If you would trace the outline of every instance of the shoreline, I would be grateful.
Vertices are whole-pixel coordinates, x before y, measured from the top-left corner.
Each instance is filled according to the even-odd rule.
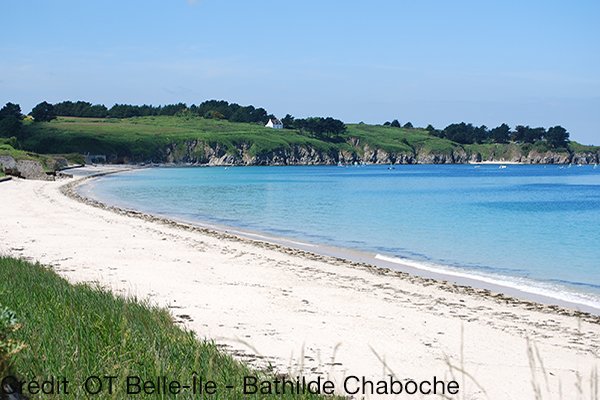
[[[0,224],[0,253],[43,263],[70,281],[97,284],[119,295],[147,299],[153,304],[168,308],[176,322],[195,332],[199,338],[216,342],[218,346],[238,359],[258,368],[271,367],[277,372],[310,377],[325,376],[339,383],[349,374],[380,380],[392,374],[400,379],[429,379],[434,375],[440,378],[463,374],[462,396],[471,399],[534,398],[531,381],[548,379],[550,398],[559,395],[559,384],[565,390],[572,390],[583,379],[583,391],[589,391],[590,372],[599,366],[600,357],[600,318],[586,313],[519,301],[485,290],[470,288],[350,261],[189,225],[133,211],[104,208],[76,200],[63,194],[85,179],[70,179],[54,182],[39,182],[16,179],[0,187],[0,201],[8,204]],[[532,365],[527,350],[534,348],[544,365]],[[115,168],[102,168],[103,173],[117,172]]]
[[[485,295],[496,297],[500,295],[504,300],[539,309],[548,308],[555,312],[574,315],[581,314],[600,318],[600,305],[584,303],[585,299],[577,300],[554,297],[546,292],[552,289],[535,286],[527,286],[527,282],[518,286],[507,277],[481,274],[442,265],[433,264],[355,249],[305,242],[291,238],[277,236],[267,233],[207,222],[183,219],[173,216],[150,213],[118,205],[110,205],[80,192],[78,189],[91,181],[109,174],[128,172],[134,172],[143,168],[135,167],[91,175],[64,190],[64,194],[83,203],[111,211],[147,220],[163,223],[167,225],[180,224],[182,229],[200,228],[204,234],[211,230],[216,235],[231,235],[235,238],[280,246],[282,251],[292,250],[306,252],[305,256],[316,257],[330,257],[334,260],[347,262],[353,265],[359,264],[367,268],[381,269],[381,273],[388,271],[395,271],[426,279],[432,279],[438,282],[443,282],[472,290],[483,290]],[[497,164],[485,162],[481,164]],[[521,163],[511,164],[526,165]]]

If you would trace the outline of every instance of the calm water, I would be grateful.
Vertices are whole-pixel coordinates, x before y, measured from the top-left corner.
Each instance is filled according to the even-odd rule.
[[[600,167],[510,166],[504,169],[491,165],[476,167],[469,165],[397,166],[392,171],[385,166],[347,167],[298,167],[158,168],[108,176],[85,189],[101,200],[150,212],[263,232],[303,241],[356,249],[379,254],[413,260],[423,264],[500,280],[505,284],[526,285],[547,294],[594,305],[600,305]]]

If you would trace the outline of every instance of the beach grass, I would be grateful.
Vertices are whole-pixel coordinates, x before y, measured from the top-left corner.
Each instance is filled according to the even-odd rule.
[[[105,290],[84,284],[70,284],[47,267],[12,258],[0,257],[0,309],[8,309],[16,315],[19,329],[11,333],[13,340],[26,346],[10,357],[10,373],[22,379],[42,381],[51,377],[66,377],[69,381],[70,395],[55,396],[62,398],[86,398],[81,384],[91,376],[117,376],[114,393],[110,395],[104,390],[95,398],[126,398],[125,386],[126,376],[138,376],[145,380],[163,376],[189,384],[194,374],[200,379],[215,381],[218,390],[216,398],[268,398],[264,395],[244,395],[242,382],[245,376],[254,376],[260,379],[274,379],[270,373],[253,370],[220,351],[214,343],[199,340],[194,334],[175,325],[169,313],[144,301],[117,297]],[[310,394],[299,395],[287,394],[276,398],[321,398]],[[183,393],[176,398],[202,398],[199,394]],[[234,389],[226,389],[225,385],[234,385]],[[171,398],[172,396],[152,396],[158,398]],[[3,334],[0,330],[0,346]]]

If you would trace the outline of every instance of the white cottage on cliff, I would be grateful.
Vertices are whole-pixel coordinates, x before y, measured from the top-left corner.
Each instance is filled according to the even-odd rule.
[[[283,129],[283,124],[279,119],[275,118],[270,118],[268,122],[266,123],[265,127],[276,129]]]

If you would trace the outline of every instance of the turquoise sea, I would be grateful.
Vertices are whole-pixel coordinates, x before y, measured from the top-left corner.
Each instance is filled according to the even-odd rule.
[[[495,283],[562,300],[600,308],[600,169],[591,166],[451,165],[408,165],[404,166],[329,166],[152,168],[106,176],[81,188],[84,193],[107,203],[186,220],[231,227],[304,242],[358,250],[388,261],[401,261],[424,270],[441,271]]]

